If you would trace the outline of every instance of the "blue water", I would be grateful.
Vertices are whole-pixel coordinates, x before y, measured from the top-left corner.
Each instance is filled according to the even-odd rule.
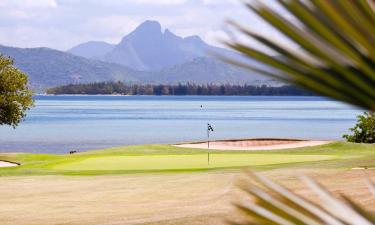
[[[202,140],[206,140],[206,123],[212,124],[215,130],[212,134],[212,139],[246,138],[267,137],[315,139],[341,139],[342,134],[355,124],[355,116],[362,111],[337,102],[318,97],[258,97],[186,96],[182,97],[166,96],[36,96],[36,107],[29,111],[26,120],[15,129],[4,126],[0,127],[0,152],[29,152],[52,153],[65,153],[70,150],[81,150],[97,149],[114,146],[150,143],[171,143]]]

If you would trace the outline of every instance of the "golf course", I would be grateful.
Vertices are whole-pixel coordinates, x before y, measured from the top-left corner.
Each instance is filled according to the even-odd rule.
[[[363,163],[370,159],[375,157],[374,145],[358,144],[352,144],[341,142],[337,142],[316,146],[292,149],[259,151],[233,150],[210,150],[209,160],[208,158],[208,149],[201,149],[179,148],[175,146],[167,145],[144,145],[119,147],[101,150],[89,151],[80,153],[63,155],[19,153],[4,153],[0,154],[0,160],[18,163],[20,166],[0,168],[0,176],[19,175],[90,175],[113,174],[144,173],[160,172],[164,173],[220,170],[237,169],[245,167],[255,170],[266,170],[278,168],[289,168],[294,167],[313,168],[320,167],[325,168],[350,169],[353,167],[371,167],[373,163],[365,164]]]
[[[140,145],[119,147],[61,155],[49,154],[14,153],[0,153],[0,161],[7,165],[13,162],[19,164],[11,167],[0,167],[0,191],[2,195],[0,202],[0,224],[33,224],[151,224],[160,225],[169,224],[173,225],[204,224],[226,224],[225,220],[237,218],[233,203],[241,199],[241,193],[238,189],[238,182],[248,179],[244,169],[259,172],[314,200],[315,198],[297,177],[302,174],[315,178],[335,193],[344,193],[364,204],[372,204],[373,200],[366,187],[365,179],[375,174],[372,169],[375,165],[375,146],[370,144],[357,144],[342,142],[332,142],[327,144],[298,148],[274,150],[210,150],[210,161],[208,165],[208,149],[183,148],[172,145]]]

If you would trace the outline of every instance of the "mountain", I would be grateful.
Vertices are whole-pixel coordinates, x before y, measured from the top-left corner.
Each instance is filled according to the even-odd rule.
[[[15,66],[28,74],[31,87],[35,90],[42,91],[49,87],[59,86],[67,84],[100,82],[103,81],[119,81],[143,84],[161,84],[194,83],[198,84],[215,83],[250,84],[257,85],[266,84],[276,86],[279,84],[262,76],[260,76],[249,72],[234,66],[206,57],[196,58],[188,62],[168,67],[158,71],[135,71],[119,64],[109,63],[77,56],[64,52],[47,48],[20,48],[8,47],[0,45],[0,54],[13,58],[15,61]]]
[[[185,42],[183,38],[177,36],[168,30],[163,33],[161,29],[161,25],[155,21],[146,21],[139,26],[132,32],[123,38],[121,42],[113,48],[114,49],[100,58],[105,61],[121,64],[137,70],[159,70],[171,66],[189,61],[196,57],[196,55],[191,53],[188,49],[188,47],[182,46]],[[188,50],[184,50],[185,47]]]
[[[161,70],[173,66],[186,63],[196,58],[205,57],[210,57],[207,52],[218,52],[226,54],[234,54],[233,52],[220,48],[208,45],[198,36],[191,36],[183,38],[176,35],[167,29],[163,33],[160,23],[156,21],[146,21],[140,25],[132,32],[124,37],[112,50],[97,58],[105,61],[123,65],[136,70],[149,71]]]
[[[143,76],[141,72],[137,72],[135,71],[120,65],[103,62],[96,60],[87,59],[83,57],[75,56],[69,53],[64,52],[47,48],[20,48],[8,47],[0,45],[0,53],[15,60],[15,65],[21,70],[28,73],[30,84],[34,90],[42,90],[49,87],[73,83],[82,83],[115,80],[138,82],[139,77]]]
[[[116,46],[114,45],[100,41],[92,41],[84,43],[83,43],[76,46],[66,51],[77,56],[80,56],[88,58],[92,58],[107,54],[108,53]]]
[[[129,34],[124,37],[120,43],[114,46],[104,42],[90,42],[79,45],[65,52],[47,48],[19,48],[0,46],[0,53],[13,58],[17,67],[29,74],[31,87],[36,90],[44,90],[49,87],[57,86],[74,83],[88,83],[106,81],[119,81],[143,84],[149,83],[158,84],[194,83],[198,84],[215,83],[249,84],[258,85],[266,84],[275,86],[281,84],[270,79],[222,62],[207,54],[207,52],[216,52],[231,58],[243,59],[232,51],[208,45],[199,36],[191,36],[183,38],[176,35],[167,29],[163,32],[159,23],[155,21],[146,21]],[[256,61],[245,60],[253,65],[260,66]]]

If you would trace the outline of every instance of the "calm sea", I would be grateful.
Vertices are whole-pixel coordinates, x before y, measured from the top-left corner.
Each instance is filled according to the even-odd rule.
[[[182,97],[166,96],[36,96],[36,107],[29,111],[26,120],[16,129],[4,126],[0,126],[0,152],[28,152],[51,153],[65,153],[71,150],[84,150],[97,149],[114,146],[151,143],[170,143],[205,140],[207,122],[215,128],[211,139],[253,138],[265,137],[315,139],[323,140],[330,139],[341,139],[342,134],[355,124],[355,116],[362,111],[337,102],[318,97],[258,97],[186,96]]]

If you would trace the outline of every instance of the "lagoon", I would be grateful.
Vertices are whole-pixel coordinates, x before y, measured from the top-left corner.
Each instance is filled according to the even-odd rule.
[[[348,133],[348,128],[354,125],[356,118],[362,111],[347,105],[321,97],[284,97],[252,96],[35,96],[36,105],[28,114],[25,120],[15,129],[5,126],[0,126],[0,152],[24,152],[64,154],[72,150],[84,151],[122,145],[157,143],[170,143],[206,140],[206,127],[208,122],[216,129],[211,135],[212,139],[266,138],[295,138],[319,140],[340,140],[343,133]]]

